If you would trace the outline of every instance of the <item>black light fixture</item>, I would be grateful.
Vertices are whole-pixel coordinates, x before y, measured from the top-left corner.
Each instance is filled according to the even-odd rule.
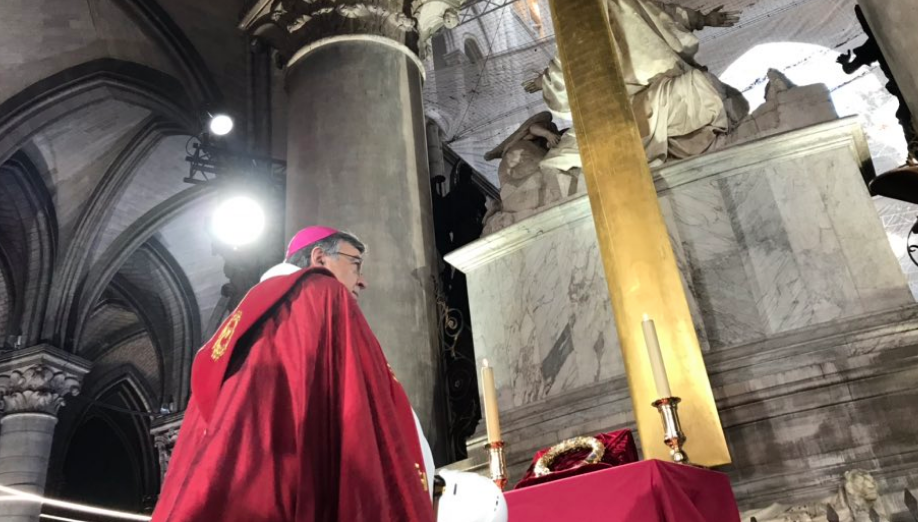
[[[210,101],[203,104],[198,113],[199,117],[200,133],[212,137],[219,139],[228,135],[234,130],[235,122],[231,112],[224,104]]]
[[[216,181],[220,179],[257,178],[283,186],[286,175],[286,162],[270,157],[241,153],[229,150],[223,143],[219,143],[205,132],[198,136],[190,139],[186,148],[186,155],[185,159],[189,164],[189,175],[182,180],[190,184],[201,184]]]
[[[220,187],[220,202],[210,220],[210,231],[218,241],[233,249],[252,244],[262,234],[266,223],[265,199],[271,199],[271,192],[282,193],[286,171],[286,162],[267,157],[247,154],[230,150],[233,144],[222,139],[231,132],[234,124],[233,119],[225,112],[204,110],[201,119],[202,128],[198,136],[189,139],[185,159],[189,164],[189,174],[183,181],[190,184],[204,184],[217,183]]]

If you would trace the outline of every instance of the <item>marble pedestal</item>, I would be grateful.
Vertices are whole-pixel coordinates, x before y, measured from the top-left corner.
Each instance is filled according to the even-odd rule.
[[[741,507],[822,496],[835,489],[840,472],[852,466],[873,470],[880,482],[901,481],[918,486],[918,455],[913,448],[918,426],[903,421],[918,399],[912,384],[918,376],[918,312],[863,181],[870,157],[857,120],[844,119],[776,136],[669,165],[654,172],[657,190],[686,286],[734,463],[728,467]],[[467,274],[476,357],[493,360],[512,480],[518,480],[535,450],[574,436],[633,426],[633,415],[588,199],[583,197],[561,204],[450,254],[446,260]],[[484,460],[479,440],[472,440],[471,459],[457,467],[474,468]]]

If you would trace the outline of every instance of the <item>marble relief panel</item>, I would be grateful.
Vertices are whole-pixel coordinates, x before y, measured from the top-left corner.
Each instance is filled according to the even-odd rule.
[[[833,168],[831,154],[821,153],[808,157],[805,170],[798,161],[786,161],[775,165],[768,179],[773,192],[775,205],[781,217],[782,228],[793,253],[795,262],[800,275],[800,282],[805,290],[801,301],[807,312],[804,316],[807,321],[794,326],[802,326],[830,321],[840,317],[857,315],[864,312],[837,234],[816,180],[829,170],[834,177],[837,170]],[[858,213],[859,208],[855,201],[843,201],[849,213]],[[873,218],[868,213],[864,218]]]
[[[541,241],[503,257],[479,269],[469,281],[471,295],[476,295],[477,306],[471,307],[477,359],[487,357],[493,361],[500,405],[507,409],[521,406],[624,373],[609,299],[596,242],[589,234],[594,234],[591,221],[583,221],[567,230],[549,234]]]
[[[688,251],[695,262],[702,264],[736,252],[740,250],[726,206],[722,187],[724,179],[707,179],[691,184],[682,186],[665,193],[664,198],[669,201],[673,211],[673,222],[667,222],[669,228],[676,228],[683,248]]]
[[[556,391],[561,392],[624,375],[624,364],[622,359],[607,285],[598,244],[595,238],[595,229],[591,221],[580,221],[558,236],[565,245],[566,255],[559,255],[559,261],[569,266],[566,297],[570,305],[570,322],[572,329],[573,352],[559,374],[560,387]]]
[[[535,245],[522,251],[522,263],[528,273],[521,281],[521,297],[517,305],[521,307],[527,320],[532,324],[533,332],[531,339],[532,345],[537,347],[538,358],[535,362],[538,372],[539,385],[535,397],[529,397],[526,402],[546,397],[554,387],[559,373],[573,349],[568,301],[565,297],[567,292],[566,281],[573,267],[559,262],[560,245],[553,241],[546,241],[541,245]]]
[[[669,226],[678,230],[676,250],[685,257],[684,273],[699,307],[710,345],[715,348],[748,342],[773,334],[854,315],[908,305],[911,301],[905,290],[893,256],[882,255],[889,250],[880,222],[876,220],[857,165],[835,151],[816,152],[806,158],[781,161],[728,176],[703,179],[664,193],[672,216],[667,215]]]
[[[695,298],[702,310],[703,324],[711,349],[717,349],[757,340],[766,337],[766,328],[754,296],[749,287],[749,279],[746,273],[746,256],[738,251],[708,262],[703,268],[693,264],[691,275],[695,282]]]
[[[774,195],[768,176],[775,174],[771,168],[732,176],[724,180],[724,193],[726,208],[742,251],[751,289],[769,333],[793,329],[809,323],[811,311],[807,309],[804,293],[805,287],[792,247],[787,236],[782,217],[774,199]]]
[[[860,180],[862,174],[852,165],[846,164],[828,153],[822,160],[825,167],[815,171],[820,175],[815,177],[819,192],[824,199],[826,212],[831,219],[840,242],[844,262],[852,276],[861,303],[866,312],[876,311],[913,304],[914,300],[903,284],[904,276],[897,261],[898,254],[893,251],[882,220],[875,217],[878,213],[866,187]]]
[[[476,297],[470,311],[477,359],[489,358],[495,368],[495,383],[498,389],[501,408],[510,408],[524,404],[538,397],[541,384],[537,362],[541,360],[538,346],[534,342],[534,326],[531,316],[524,306],[520,289],[521,282],[509,274],[521,274],[522,268],[522,256],[506,256],[479,270],[475,276],[468,278],[469,294]]]
[[[672,198],[662,195],[658,199],[662,215],[667,226],[667,231],[674,254],[680,277],[687,300],[690,312],[700,346],[703,352],[709,351],[710,347],[704,325],[704,318],[699,304],[694,297],[697,290],[691,276],[691,266],[689,262],[689,257],[684,248],[685,244],[682,239],[679,227],[672,225],[676,223],[675,212],[672,205]]]
[[[703,325],[700,337],[705,338],[712,349],[751,340],[763,336],[766,330],[755,300],[747,273],[746,258],[737,240],[724,197],[724,179],[712,179],[682,187],[677,191],[667,193],[660,201],[673,239],[673,246],[678,258],[685,258],[679,267],[688,283],[690,302],[697,309],[696,324]]]

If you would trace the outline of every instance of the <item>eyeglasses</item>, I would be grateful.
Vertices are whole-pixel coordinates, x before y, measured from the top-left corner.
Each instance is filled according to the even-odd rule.
[[[344,256],[353,260],[353,264],[357,267],[357,272],[359,276],[362,271],[362,267],[363,257],[359,256],[352,255],[340,252],[336,254],[339,255]]]

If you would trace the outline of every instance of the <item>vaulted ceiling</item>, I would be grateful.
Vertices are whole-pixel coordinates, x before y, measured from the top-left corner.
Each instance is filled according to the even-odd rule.
[[[186,400],[188,374],[192,354],[218,322],[226,303],[220,292],[225,280],[222,258],[216,255],[206,226],[215,200],[213,190],[183,183],[189,167],[185,160],[189,140],[200,131],[199,111],[205,106],[242,107],[237,116],[245,118],[247,47],[234,25],[242,3],[212,2],[86,0],[44,0],[0,5],[0,199],[0,260],[0,344],[9,347],[48,343],[96,362],[86,386],[111,368],[129,362],[142,377],[145,400],[154,405]]]

